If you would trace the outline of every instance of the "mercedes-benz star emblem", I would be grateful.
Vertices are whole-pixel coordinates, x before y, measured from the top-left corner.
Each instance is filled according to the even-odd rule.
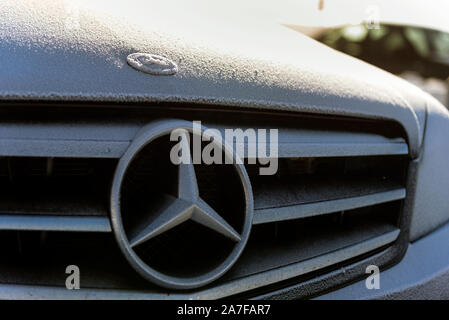
[[[186,164],[178,164],[178,183],[177,198],[152,222],[136,234],[132,235],[130,239],[130,245],[133,247],[162,233],[190,219],[211,229],[237,242],[241,240],[240,235],[211,207],[202,199],[200,198],[195,171],[192,161],[191,155],[189,153],[190,162]],[[185,143],[190,140],[186,137],[181,139],[181,143]],[[190,150],[189,146],[183,146],[183,150]]]
[[[244,166],[236,161],[232,164],[222,165],[213,169],[213,173],[222,180],[218,181],[211,181],[210,175],[205,175],[203,168],[198,172],[192,161],[174,165],[168,159],[167,154],[170,144],[169,136],[171,131],[181,129],[183,133],[179,143],[187,143],[194,134],[191,122],[180,120],[165,120],[152,123],[144,127],[136,137],[118,163],[114,178],[111,196],[111,221],[119,246],[132,267],[147,279],[161,286],[169,288],[186,289],[200,287],[220,277],[235,263],[245,247],[251,227],[253,212],[253,199],[249,179]],[[213,140],[226,155],[233,155],[232,150],[223,141]],[[199,173],[201,182],[208,180],[207,191],[204,198],[198,178]],[[191,150],[188,145],[183,145],[181,150]],[[229,170],[219,176],[219,170]],[[189,151],[187,157],[192,160],[192,156]],[[146,198],[150,193],[157,196]]]
[[[165,57],[158,55],[146,53],[142,53],[133,53],[127,56],[127,61],[130,66],[139,71],[154,75],[173,75],[178,72],[178,68],[176,64],[171,60]]]

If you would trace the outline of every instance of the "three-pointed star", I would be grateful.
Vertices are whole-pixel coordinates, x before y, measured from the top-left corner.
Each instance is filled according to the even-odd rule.
[[[130,235],[129,244],[133,247],[154,237],[190,219],[223,235],[237,242],[241,240],[240,235],[210,206],[199,196],[199,191],[195,171],[190,152],[188,133],[181,133],[180,145],[182,152],[187,151],[189,160],[188,164],[182,163],[178,165],[178,179],[177,198],[173,198],[169,205],[154,219],[146,225],[140,228]]]

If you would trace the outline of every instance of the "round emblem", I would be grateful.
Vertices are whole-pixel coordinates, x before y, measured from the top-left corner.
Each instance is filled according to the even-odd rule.
[[[157,55],[146,53],[133,53],[127,56],[127,61],[130,66],[139,71],[154,75],[172,75],[177,73],[178,69],[177,65],[172,61],[167,58]]]
[[[186,289],[199,287],[209,283],[223,275],[235,263],[245,246],[251,229],[253,213],[253,198],[249,179],[244,166],[235,160],[230,163],[224,164],[209,164],[195,163],[193,154],[195,150],[191,142],[204,132],[205,128],[199,133],[194,131],[191,122],[180,120],[165,120],[155,122],[144,127],[136,137],[120,160],[114,176],[111,197],[111,217],[114,233],[121,249],[133,268],[148,280],[166,288]],[[219,139],[213,139],[210,143],[226,157],[234,157],[232,149]],[[190,159],[186,162],[174,164],[170,155],[175,150],[182,150],[184,160]],[[178,131],[177,140],[170,136],[173,131]]]

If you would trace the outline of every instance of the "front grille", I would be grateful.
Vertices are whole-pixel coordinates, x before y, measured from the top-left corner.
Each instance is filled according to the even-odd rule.
[[[285,274],[290,270],[292,274],[282,277],[278,281],[306,274],[375,251],[393,243],[399,235],[399,222],[403,201],[406,195],[405,182],[407,159],[402,156],[371,156],[367,157],[311,158],[284,159],[276,176],[252,176],[255,206],[252,235],[245,254],[238,262],[245,266],[246,275],[264,271],[285,269]]]
[[[38,113],[10,113],[0,124],[0,236],[3,255],[0,264],[0,285],[38,285],[65,288],[65,266],[74,264],[80,267],[82,289],[102,289],[151,298],[181,297],[218,298],[245,293],[270,291],[271,286],[302,276],[331,270],[335,266],[376,254],[395,244],[403,227],[400,222],[403,213],[409,157],[407,144],[400,129],[393,123],[357,119],[335,118],[301,115],[240,114],[186,110],[150,112],[132,109],[125,113],[117,109],[110,109],[108,122],[100,117],[104,110],[87,111],[74,108],[64,112],[46,109],[45,117]],[[133,270],[120,251],[112,231],[110,216],[110,199],[114,173],[120,158],[141,128],[156,119],[173,118],[174,113],[177,118],[203,121],[204,125],[222,131],[226,128],[279,128],[279,169],[274,176],[259,176],[260,165],[245,162],[254,198],[254,213],[252,230],[244,251],[232,268],[216,281],[202,288],[180,291],[162,288],[143,279]],[[225,241],[217,250],[215,241],[200,241],[207,230],[190,221],[156,238],[149,244],[138,249],[139,254],[152,262],[160,272],[183,276],[201,272],[205,260],[210,268],[219,263],[218,250],[229,250]],[[156,150],[143,151],[134,161],[123,186],[124,213],[144,210],[139,200],[159,190],[170,190],[174,175],[154,157],[164,149],[156,145]],[[228,213],[240,210],[242,200],[232,196],[239,187],[231,182],[232,172],[221,172],[212,166],[196,165],[200,194],[215,208],[227,208]],[[199,252],[185,268],[177,268],[178,264],[189,259],[186,255],[192,248],[200,248]],[[226,218],[234,225],[242,224],[232,214]],[[124,222],[126,228],[137,223],[131,218]],[[174,251],[173,242],[185,244]],[[149,202],[157,203],[157,197]]]

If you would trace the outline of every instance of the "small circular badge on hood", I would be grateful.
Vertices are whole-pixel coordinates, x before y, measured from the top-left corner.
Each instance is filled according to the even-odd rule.
[[[130,66],[139,71],[154,75],[173,75],[178,72],[178,68],[176,64],[172,61],[167,58],[157,55],[146,53],[133,53],[127,56],[127,61]]]

